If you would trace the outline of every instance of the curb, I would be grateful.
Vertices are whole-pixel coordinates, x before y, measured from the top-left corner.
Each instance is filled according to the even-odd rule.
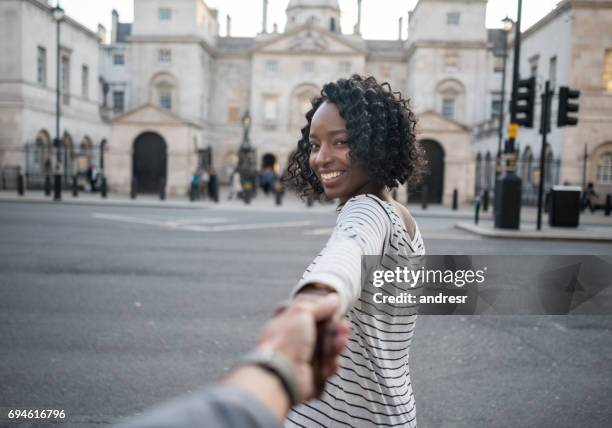
[[[455,228],[488,238],[492,238],[538,240],[564,240],[600,242],[612,242],[612,233],[608,235],[579,233],[580,231],[569,233],[555,230],[553,235],[550,231],[537,232],[535,231],[510,231],[494,229],[461,222],[455,223]]]

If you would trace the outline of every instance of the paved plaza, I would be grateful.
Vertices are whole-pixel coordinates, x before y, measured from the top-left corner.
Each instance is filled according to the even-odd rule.
[[[62,408],[67,412],[66,427],[107,426],[117,419],[220,378],[240,356],[254,345],[256,333],[325,243],[335,221],[334,205],[316,206],[310,209],[294,201],[276,209],[271,199],[255,201],[249,208],[238,202],[161,205],[154,200],[85,203],[71,203],[68,196],[63,203],[0,200],[0,404],[2,408]],[[411,349],[411,373],[417,402],[419,427],[602,427],[611,421],[612,377],[612,316],[421,316]],[[469,209],[455,214],[433,207],[427,213],[414,209],[429,254],[612,254],[612,243],[485,238],[456,228],[457,217],[469,215]]]

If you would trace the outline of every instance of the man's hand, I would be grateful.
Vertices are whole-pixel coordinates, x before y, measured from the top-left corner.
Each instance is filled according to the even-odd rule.
[[[317,339],[317,323],[322,321],[329,320],[337,313],[340,305],[337,293],[331,293],[327,295],[299,295],[267,324],[261,334],[258,343],[258,348],[271,350],[280,353],[292,367],[299,390],[299,400],[302,402],[315,397],[317,392],[314,383],[315,376],[311,363]],[[349,323],[343,320],[332,324],[333,328],[325,333],[331,336],[332,345],[325,352],[321,363],[319,377],[326,379],[335,373],[339,365],[339,354],[346,345],[350,331]]]

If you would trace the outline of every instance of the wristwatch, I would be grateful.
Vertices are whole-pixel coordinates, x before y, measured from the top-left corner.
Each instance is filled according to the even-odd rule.
[[[293,369],[284,357],[280,353],[269,350],[255,350],[250,352],[240,359],[239,365],[256,365],[261,367],[278,377],[286,392],[290,403],[291,408],[299,403],[299,396],[297,384]]]

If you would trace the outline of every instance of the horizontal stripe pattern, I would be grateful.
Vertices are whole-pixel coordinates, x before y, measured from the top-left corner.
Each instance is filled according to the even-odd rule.
[[[360,195],[347,201],[339,214],[335,228],[326,246],[308,267],[294,292],[309,283],[320,282],[328,285],[337,291],[352,328],[347,348],[340,354],[341,369],[327,382],[323,398],[295,407],[290,413],[285,425],[291,427],[416,427],[416,407],[410,379],[409,362],[409,349],[416,323],[416,308],[405,310],[400,314],[380,310],[368,302],[372,297],[361,290],[361,255],[382,255],[390,264],[413,254],[424,254],[425,250],[421,235],[417,226],[414,238],[410,240],[400,217],[393,206],[372,195]],[[401,284],[393,287],[401,289]]]

